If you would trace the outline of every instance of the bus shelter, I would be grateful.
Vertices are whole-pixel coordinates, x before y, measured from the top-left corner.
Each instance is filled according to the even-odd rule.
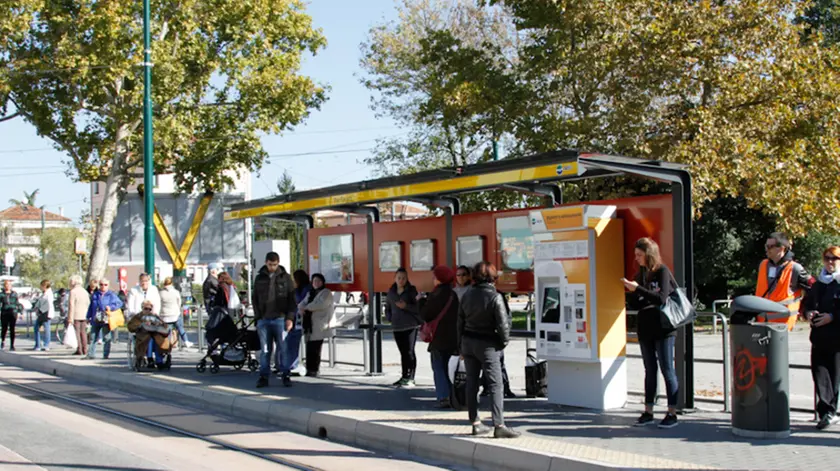
[[[460,213],[459,195],[494,189],[504,189],[545,196],[548,207],[562,204],[562,193],[557,183],[631,175],[671,184],[673,235],[673,271],[678,284],[685,287],[688,296],[693,299],[694,276],[693,267],[692,190],[691,176],[686,166],[672,163],[567,150],[560,150],[514,159],[506,159],[459,167],[442,168],[406,175],[369,180],[236,203],[227,208],[224,215],[225,221],[261,217],[297,222],[304,226],[304,260],[310,260],[310,243],[308,234],[314,227],[313,213],[322,209],[366,216],[366,253],[374,253],[374,225],[381,221],[377,204],[399,201],[411,201],[439,208],[442,212],[445,245],[443,261],[451,267],[455,264],[452,243],[452,216]],[[382,374],[382,330],[381,294],[374,286],[374,257],[368,256],[365,267],[354,267],[367,272],[366,283],[362,290],[370,293],[370,320],[363,325],[371,374]],[[676,365],[680,388],[680,408],[694,409],[693,329],[688,326],[679,332],[676,345]]]

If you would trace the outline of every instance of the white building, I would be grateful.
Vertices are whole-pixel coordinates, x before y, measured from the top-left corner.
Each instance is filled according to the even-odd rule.
[[[232,203],[251,199],[251,177],[248,171],[239,175],[231,171],[230,175],[234,183],[224,191],[214,195],[186,261],[187,276],[193,278],[194,283],[201,283],[207,276],[207,264],[220,261],[236,281],[243,266],[247,264],[247,255],[250,250],[250,220],[224,222],[222,209]],[[144,222],[143,199],[139,196],[138,183],[129,187],[115,219],[110,247],[108,277],[114,281],[116,287],[118,268],[126,268],[128,287],[136,285],[139,274],[144,270]],[[203,196],[203,193],[177,194],[173,174],[155,175],[155,204],[160,214],[177,250],[181,247]],[[172,260],[159,235],[156,244],[155,278],[160,280],[173,274]],[[104,198],[104,183],[92,182],[91,187],[91,214],[95,217],[99,216]]]
[[[15,205],[0,212],[0,239],[2,246],[8,248],[18,258],[22,255],[29,255],[40,256],[41,229],[64,228],[70,228],[74,227],[72,220],[63,216],[63,210],[59,207],[59,214],[52,213],[29,205]]]

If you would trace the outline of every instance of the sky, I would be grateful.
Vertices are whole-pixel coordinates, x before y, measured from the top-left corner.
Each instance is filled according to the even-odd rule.
[[[263,137],[263,145],[269,156],[309,152],[334,151],[338,153],[293,158],[275,157],[257,173],[252,174],[253,197],[261,198],[276,190],[276,183],[286,169],[292,177],[298,190],[316,188],[362,180],[372,175],[372,170],[361,163],[369,154],[377,138],[399,135],[406,133],[388,119],[377,119],[369,106],[371,93],[358,81],[362,71],[358,64],[361,56],[359,47],[372,26],[396,18],[395,0],[365,0],[357,3],[344,0],[311,0],[307,9],[316,27],[321,28],[329,45],[317,55],[306,59],[301,71],[319,83],[329,85],[328,101],[311,114],[310,118],[293,132]],[[77,221],[83,210],[89,209],[89,184],[75,183],[65,175],[65,154],[55,150],[49,140],[39,137],[32,126],[20,119],[0,123],[0,209],[7,207],[9,198],[24,199],[23,193],[39,189],[37,205],[46,205],[46,210],[57,213],[63,208],[64,215]]]

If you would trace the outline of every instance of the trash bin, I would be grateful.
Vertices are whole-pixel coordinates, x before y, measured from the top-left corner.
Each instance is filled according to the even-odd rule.
[[[788,317],[789,312],[785,306],[765,299],[752,296],[743,296],[733,300],[730,333],[730,342],[732,354],[732,429],[734,435],[752,438],[782,438],[790,436],[789,391],[789,350],[787,325],[778,323],[754,323],[755,315],[767,313],[770,318],[775,314]]]

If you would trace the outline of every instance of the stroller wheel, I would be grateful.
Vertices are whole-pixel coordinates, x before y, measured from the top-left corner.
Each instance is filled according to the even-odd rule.
[[[219,373],[220,369],[218,365],[214,363],[214,364],[210,366],[210,372],[213,374]]]
[[[207,364],[205,360],[201,360],[196,366],[196,369],[198,373],[203,373],[205,372],[207,368]]]
[[[243,362],[242,364],[238,364],[234,365],[234,369],[237,371],[239,371],[243,368],[244,364]]]
[[[248,367],[251,372],[256,372],[259,368],[259,362],[255,359],[251,359],[248,363]]]

